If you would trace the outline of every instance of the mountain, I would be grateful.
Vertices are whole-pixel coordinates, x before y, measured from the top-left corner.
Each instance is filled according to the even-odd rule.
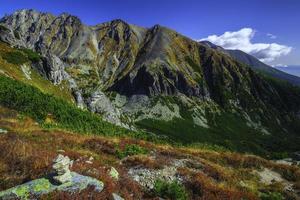
[[[300,77],[300,66],[298,65],[294,65],[282,66],[278,65],[280,66],[274,66],[274,68],[279,69],[277,70],[283,71],[287,73],[292,74],[292,75]]]
[[[246,53],[240,50],[235,50],[223,49],[222,47],[215,45],[208,41],[201,41],[201,44],[203,44],[215,49],[222,51],[240,62],[245,64],[249,66],[253,69],[257,71],[282,80],[287,81],[292,84],[298,86],[300,86],[300,77],[287,73],[282,70],[280,70],[265,64],[253,56]]]
[[[222,50],[199,43],[161,25],[145,28],[129,24],[119,19],[89,27],[82,23],[79,18],[65,13],[57,16],[32,10],[21,10],[0,19],[1,60],[0,73],[36,87],[47,93],[63,98],[75,103],[79,108],[99,114],[107,121],[132,130],[140,130],[166,136],[177,142],[185,144],[196,143],[211,143],[221,145],[233,150],[252,152],[266,155],[299,150],[299,131],[300,89],[277,79],[275,75],[264,76]],[[63,120],[70,127],[70,121],[55,113],[55,109],[50,106],[49,113]],[[22,110],[19,104],[9,104],[10,108]],[[13,97],[6,93],[7,97]]]

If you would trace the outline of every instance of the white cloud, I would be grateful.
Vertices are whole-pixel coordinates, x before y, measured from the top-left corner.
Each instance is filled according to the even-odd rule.
[[[279,63],[278,64],[272,65],[270,66],[275,67],[288,67],[288,65]]]
[[[287,55],[291,52],[292,48],[288,46],[275,43],[252,43],[252,41],[251,41],[255,35],[255,31],[251,28],[243,28],[238,31],[234,32],[226,32],[220,36],[216,35],[211,35],[206,38],[201,39],[200,41],[204,41],[205,40],[209,41],[226,49],[238,49],[250,54],[256,57],[262,61],[263,62],[270,62],[281,56]]]
[[[265,34],[270,38],[272,39],[276,39],[277,37],[277,36],[270,33]]]

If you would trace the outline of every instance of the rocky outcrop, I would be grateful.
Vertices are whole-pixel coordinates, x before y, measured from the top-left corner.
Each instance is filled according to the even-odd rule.
[[[44,67],[44,69],[49,80],[51,80],[55,85],[60,84],[62,80],[69,78],[69,77],[66,71],[65,70],[65,66],[63,62],[55,55],[51,54],[47,54],[45,58]]]
[[[0,199],[6,200],[19,199],[29,199],[30,196],[38,197],[45,194],[48,194],[55,191],[62,192],[60,191],[71,193],[79,192],[90,187],[94,187],[96,192],[100,192],[104,189],[104,184],[96,179],[78,174],[74,172],[71,172],[71,177],[70,181],[59,185],[52,183],[50,179],[46,178],[42,178],[31,181],[4,191],[0,192]]]
[[[171,165],[165,166],[164,165],[162,169],[150,169],[138,167],[134,168],[132,168],[128,171],[128,175],[133,178],[133,180],[137,181],[137,182],[148,190],[152,190],[154,187],[155,181],[159,180],[163,180],[167,182],[177,181],[182,183],[183,179],[178,175],[177,170],[178,168],[186,166],[186,163],[191,161],[184,159],[180,159],[182,160],[173,160],[173,162]]]
[[[36,43],[39,39],[40,37],[46,30],[53,21],[55,17],[52,15],[48,13],[37,12],[37,11],[30,9],[29,10],[23,9],[25,10],[20,10],[16,12],[11,15],[8,15],[4,17],[0,20],[0,24],[4,24],[14,33],[14,37],[17,42],[21,45],[27,48],[33,49],[34,48]]]
[[[12,30],[8,28],[4,25],[0,25],[0,41],[10,44],[13,44],[13,46],[22,46],[22,45],[15,37]]]
[[[50,175],[43,178],[33,180],[18,186],[8,189],[4,191],[0,192],[0,199],[6,200],[19,199],[32,199],[31,197],[37,198],[42,195],[51,193],[55,191],[60,192],[76,193],[91,187],[94,188],[94,191],[99,193],[103,190],[104,184],[100,181],[94,178],[89,177],[81,175],[75,172],[70,172],[69,167],[72,161],[66,156],[58,155],[54,162],[53,168],[55,171],[54,175],[50,174]]]
[[[24,64],[20,66],[22,71],[23,72],[26,79],[31,80],[31,74],[30,67],[25,64]]]
[[[65,182],[70,182],[72,178],[70,169],[69,168],[72,162],[71,161],[68,157],[60,154],[55,158],[54,163],[52,167],[55,171],[55,176],[53,176],[53,179],[60,184],[67,183]]]
[[[90,110],[90,111],[101,114],[104,118],[105,119],[110,122],[119,125],[121,125],[120,117],[120,113],[119,112],[112,104],[110,100],[104,93],[99,90],[98,90],[92,94],[90,98],[89,97],[87,101],[88,103],[88,107]]]
[[[111,177],[117,180],[119,179],[119,174],[117,170],[113,167],[112,166],[109,172],[110,177]]]
[[[4,129],[0,128],[0,134],[4,134],[8,132],[6,129]]]

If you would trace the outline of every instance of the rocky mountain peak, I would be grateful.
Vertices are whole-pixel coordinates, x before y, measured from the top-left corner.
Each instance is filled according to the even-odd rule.
[[[128,25],[128,23],[121,19],[115,19],[110,22],[112,24],[123,24]]]

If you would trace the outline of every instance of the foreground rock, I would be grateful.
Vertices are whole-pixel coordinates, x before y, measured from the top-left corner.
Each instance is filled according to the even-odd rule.
[[[123,198],[117,194],[115,193],[112,194],[113,200],[124,200],[124,198]]]
[[[11,199],[29,199],[36,198],[42,195],[50,193],[54,191],[61,191],[71,193],[79,192],[90,187],[94,188],[95,192],[100,192],[104,189],[104,184],[100,181],[92,177],[84,176],[74,172],[71,172],[69,168],[72,162],[67,156],[59,155],[54,159],[54,163],[52,167],[54,170],[54,174],[50,175],[47,177],[34,180],[21,185],[19,185],[10,189],[0,192],[0,199],[6,200]]]
[[[119,179],[119,174],[117,170],[113,167],[111,167],[111,169],[109,173],[110,177],[111,177],[117,180]]]
[[[270,185],[276,183],[280,183],[284,186],[284,190],[290,192],[294,192],[293,186],[294,185],[285,179],[278,173],[267,168],[265,168],[261,171],[256,171],[255,173],[260,177],[260,181],[265,184],[268,185]]]
[[[51,182],[51,179],[47,178],[43,178],[34,180],[21,185],[19,185],[10,189],[0,192],[0,199],[6,200],[13,199],[32,199],[29,197],[37,197],[44,194],[48,194],[54,191],[60,191],[72,193],[79,192],[89,187],[94,187],[96,192],[100,192],[103,190],[104,184],[96,179],[78,174],[74,172],[71,172],[71,178],[70,182],[67,182],[60,185],[56,185],[55,183]]]
[[[180,159],[182,160],[173,160],[172,164],[167,166],[165,166],[161,169],[150,169],[138,167],[132,168],[128,171],[128,175],[131,177],[142,186],[148,190],[153,190],[154,186],[156,180],[163,180],[167,182],[171,182],[175,181],[182,182],[182,177],[177,174],[177,169],[181,167],[186,167],[186,163],[190,160],[184,159]]]
[[[62,184],[68,182],[70,182],[72,178],[71,173],[69,168],[71,164],[71,160],[66,156],[59,154],[53,161],[54,163],[52,167],[55,171],[55,175],[53,178],[57,183]]]
[[[7,133],[8,131],[4,129],[0,128],[0,133]]]

